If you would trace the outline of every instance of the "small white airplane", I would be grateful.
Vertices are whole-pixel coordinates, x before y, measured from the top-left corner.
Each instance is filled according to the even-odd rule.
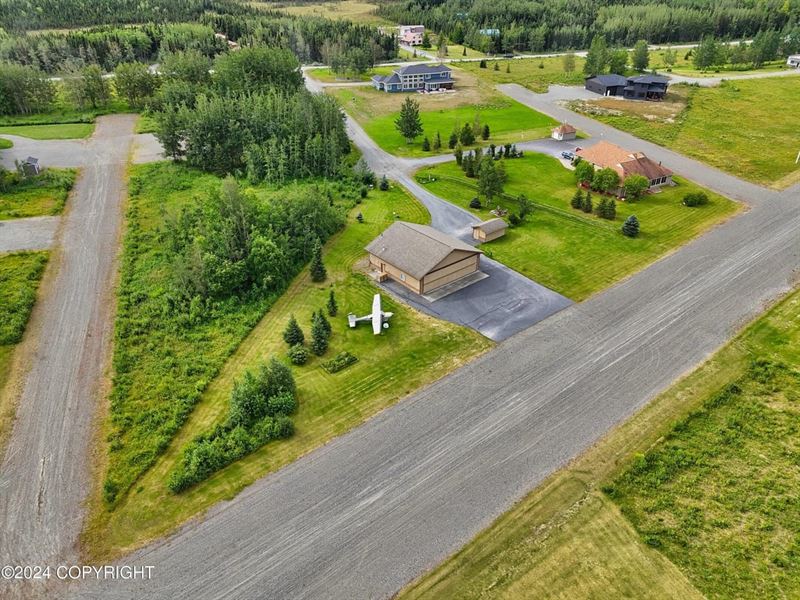
[[[381,333],[381,328],[388,329],[388,319],[393,316],[393,312],[384,312],[381,308],[381,299],[380,294],[375,294],[373,300],[372,313],[366,316],[358,317],[352,313],[348,314],[348,321],[349,327],[354,328],[358,322],[368,321],[372,321],[373,332],[376,336]]]

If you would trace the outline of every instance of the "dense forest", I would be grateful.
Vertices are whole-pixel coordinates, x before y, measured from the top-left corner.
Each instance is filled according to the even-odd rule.
[[[797,25],[800,20],[800,3],[796,0],[766,0],[757,3],[744,0],[670,0],[666,2],[649,0],[627,0],[623,2],[588,0],[408,0],[404,2],[382,4],[379,13],[389,19],[400,23],[420,22],[429,28],[445,34],[451,41],[489,52],[536,51],[587,48],[595,34],[604,35],[610,45],[632,46],[638,39],[645,39],[652,43],[695,41],[707,35],[729,39],[749,37],[762,30],[783,30]]]

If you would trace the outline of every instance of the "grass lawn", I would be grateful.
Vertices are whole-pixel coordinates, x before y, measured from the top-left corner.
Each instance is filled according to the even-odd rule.
[[[515,83],[528,88],[537,93],[545,93],[551,84],[566,85],[582,85],[584,81],[583,69],[584,59],[579,57],[575,57],[575,69],[571,72],[564,72],[564,60],[562,56],[538,59],[487,59],[487,69],[480,68],[480,62],[469,62],[459,63],[458,67],[474,74],[493,85],[504,83]],[[494,64],[498,64],[498,70],[494,70]],[[511,72],[505,72],[508,67]]]
[[[136,123],[135,130],[135,134],[154,133],[156,130],[157,125],[155,119],[150,116],[146,115],[141,115]]]
[[[676,49],[676,63],[670,68],[664,61],[665,50],[651,50],[649,68],[663,72],[692,77],[717,77],[729,75],[738,75],[758,73],[766,71],[779,71],[787,68],[784,60],[769,61],[758,69],[747,68],[747,65],[739,66],[726,65],[722,67],[708,70],[700,70],[695,67],[691,56],[687,56],[690,49]]]
[[[366,73],[357,76],[353,78],[335,75],[329,67],[323,67],[306,70],[305,74],[315,79],[324,83],[330,83],[360,81],[369,81],[373,75],[390,75],[398,66],[382,65],[375,67]]]
[[[346,229],[330,240],[323,251],[329,279],[320,285],[312,283],[305,269],[233,352],[210,383],[189,418],[163,454],[118,506],[109,512],[96,500],[84,539],[92,557],[109,557],[172,530],[179,524],[225,498],[229,498],[260,477],[283,466],[350,429],[406,395],[435,380],[491,347],[491,342],[471,330],[433,319],[383,296],[385,306],[395,313],[389,329],[376,338],[369,327],[347,328],[346,313],[367,311],[377,287],[356,268],[364,258],[363,246],[393,221],[393,213],[407,221],[426,222],[430,218],[424,208],[397,186],[388,192],[371,191],[369,197],[350,212]],[[170,493],[165,484],[186,443],[200,433],[206,431],[225,416],[233,381],[246,370],[272,354],[283,356],[287,349],[280,336],[290,314],[296,315],[308,338],[310,312],[324,306],[331,285],[335,291],[339,307],[338,317],[330,319],[334,329],[330,348],[322,359],[315,358],[303,367],[294,367],[300,407],[293,419],[297,431],[292,438],[271,443],[178,496]],[[166,197],[151,193],[137,203],[146,227],[152,227],[160,203],[166,200],[173,208],[208,183],[202,180]],[[341,372],[329,376],[319,363],[345,349],[356,356],[359,361]],[[354,218],[360,210],[365,222],[359,225]]]
[[[0,138],[0,150],[12,148],[14,143],[10,140],[4,138]]]
[[[447,140],[454,127],[473,122],[477,114],[481,122],[490,125],[491,137],[484,145],[492,142],[497,144],[527,140],[548,136],[555,121],[512,100],[502,96],[467,72],[454,69],[455,89],[454,93],[426,94],[413,93],[412,97],[420,103],[420,114],[425,134],[432,142],[438,130],[442,139],[443,147],[442,152],[447,152]],[[423,156],[429,154],[421,150],[423,135],[409,145],[397,130],[394,123],[406,94],[381,92],[369,87],[352,88],[327,88],[327,92],[337,97],[343,108],[361,124],[376,143],[387,152],[402,156]]]
[[[552,476],[452,557],[403,591],[399,598],[704,598],[734,598],[796,597],[800,588],[796,550],[798,525],[796,443],[800,325],[800,292],[794,293],[739,335],[702,366],[670,388],[576,460]],[[749,364],[763,358],[789,365],[788,369],[750,371]],[[715,400],[728,385],[738,381],[744,392],[725,402]],[[599,488],[613,482],[614,497],[622,503],[623,511]],[[623,514],[635,516],[636,527]],[[660,540],[663,553],[653,547]]]
[[[269,8],[295,16],[305,16],[320,17],[335,20],[339,19],[374,25],[393,25],[390,21],[376,14],[379,5],[359,0],[341,0],[334,2],[302,3],[294,4],[288,2],[276,3]],[[261,2],[251,2],[252,5],[262,7],[267,6]]]
[[[737,212],[741,205],[708,191],[710,203],[701,207],[689,208],[680,204],[684,194],[702,189],[693,183],[676,177],[677,185],[647,196],[637,203],[617,202],[617,220],[612,222],[571,209],[568,202],[576,190],[573,173],[553,157],[528,152],[523,158],[506,161],[507,181],[504,192],[513,197],[523,194],[539,205],[523,225],[509,229],[507,235],[481,247],[494,258],[540,283],[578,302],[635,272]],[[483,219],[491,218],[489,211],[498,204],[512,211],[516,210],[515,203],[506,198],[476,210],[469,209],[469,201],[477,195],[476,180],[466,178],[459,167],[454,162],[423,169],[417,173],[417,180],[432,192],[474,213]],[[641,223],[641,235],[633,240],[620,234],[621,223],[631,214],[635,214]]]
[[[482,58],[488,56],[484,53],[461,44],[448,43],[447,46],[448,50],[447,54],[447,58],[455,60],[462,58]],[[432,48],[430,51],[436,54],[436,48]],[[466,55],[464,52],[466,49]]]
[[[18,125],[0,126],[0,134],[5,134],[21,136],[39,140],[60,139],[69,139],[86,138],[90,136],[94,129],[94,123],[64,123],[60,124],[34,125]]]
[[[728,81],[712,88],[673,86],[676,93],[686,98],[680,111],[668,116],[640,113],[643,109],[630,102],[606,99],[572,105],[608,124],[700,160],[723,170],[758,183],[781,189],[800,181],[800,165],[795,164],[798,149],[796,125],[792,119],[778,118],[775,107],[780,107],[780,114],[793,114],[800,110],[800,80],[795,77],[777,77],[750,80]]]
[[[38,176],[23,179],[10,190],[6,192],[0,192],[0,220],[60,214],[63,209],[70,190],[74,184],[77,173],[77,169],[63,169],[49,168],[43,170]]]
[[[5,437],[10,432],[10,426],[13,421],[13,405],[3,392],[9,374],[14,346],[21,340],[36,299],[37,289],[49,256],[47,251],[0,254],[0,448],[2,448]]]

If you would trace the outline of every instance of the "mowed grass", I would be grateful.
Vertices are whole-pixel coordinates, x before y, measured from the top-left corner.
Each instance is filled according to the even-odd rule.
[[[617,202],[617,221],[607,221],[571,208],[569,202],[576,189],[573,173],[552,157],[529,152],[522,158],[505,161],[507,176],[505,195],[515,198],[521,193],[539,205],[521,226],[510,228],[505,236],[480,247],[494,258],[532,279],[578,302],[619,281],[736,213],[742,206],[721,196],[706,190],[710,200],[706,206],[691,208],[683,206],[680,202],[685,194],[701,190],[700,186],[679,177],[675,178],[677,185],[649,195],[635,203]],[[513,212],[517,210],[516,203],[507,197],[487,203],[479,210],[469,209],[469,201],[477,195],[476,180],[466,178],[460,168],[453,162],[423,169],[417,173],[417,180],[433,193],[471,211],[482,219],[492,218],[489,211],[498,205]],[[620,233],[622,222],[633,213],[641,222],[641,234],[633,240]],[[594,203],[599,202],[599,195],[593,194]]]
[[[459,68],[469,72],[494,85],[506,83],[516,83],[538,93],[545,93],[550,85],[582,85],[584,81],[583,69],[584,59],[579,57],[575,57],[575,69],[570,72],[564,71],[564,59],[560,56],[554,57],[527,59],[487,59],[487,68],[480,68],[480,62],[463,62],[458,64]],[[499,70],[493,70],[496,63]]]
[[[320,284],[312,283],[305,269],[235,351],[206,390],[189,419],[157,463],[141,478],[133,492],[111,513],[95,506],[85,537],[90,554],[95,557],[112,556],[165,533],[219,501],[231,497],[257,479],[281,467],[363,422],[375,413],[470,360],[490,347],[492,343],[473,331],[425,316],[383,294],[384,308],[394,312],[390,328],[376,338],[369,327],[347,328],[347,312],[362,314],[369,310],[376,287],[357,267],[365,256],[363,247],[396,218],[414,222],[428,222],[426,209],[394,185],[390,192],[372,191],[367,199],[351,211],[345,230],[329,241],[323,252],[329,280]],[[294,367],[299,393],[299,410],[293,417],[297,433],[290,439],[271,443],[180,495],[172,495],[165,484],[186,443],[224,418],[234,380],[272,354],[283,356],[287,349],[280,335],[290,315],[295,314],[308,337],[311,312],[323,307],[332,285],[339,305],[339,315],[331,320],[333,331],[330,348],[323,358],[314,358],[304,367]],[[334,375],[326,374],[319,363],[345,349],[356,356],[359,362]],[[364,223],[360,225],[355,219],[357,212],[363,213]]]
[[[5,134],[21,136],[39,140],[70,139],[80,139],[89,137],[94,132],[94,123],[54,123],[56,124],[34,125],[16,125],[0,126],[0,134]]]
[[[334,74],[332,70],[328,67],[324,67],[309,69],[305,71],[306,75],[324,83],[352,82],[355,81],[369,81],[373,75],[390,75],[394,70],[401,67],[386,65],[380,66],[376,66],[366,73],[351,78],[349,77]]]
[[[44,170],[37,176],[23,179],[10,190],[6,192],[0,192],[0,220],[59,214],[62,212],[70,190],[74,184],[77,173],[77,169],[61,169],[49,168]]]
[[[796,469],[796,429],[776,428],[773,443],[767,445],[762,438],[739,437],[740,432],[766,428],[778,421],[796,423],[798,349],[800,345],[800,292],[795,292],[731,341],[701,367],[672,386],[561,471],[555,473],[458,552],[405,589],[399,596],[403,600],[422,598],[598,599],[613,598],[760,598],[797,596],[797,564],[786,562],[786,545],[797,544],[797,526],[787,533],[784,526],[798,519]],[[658,497],[646,491],[651,483],[664,480],[663,492],[675,488],[660,470],[643,479],[641,487],[629,487],[642,509],[648,520],[675,528],[675,539],[686,539],[686,532],[676,528],[681,513],[667,514],[670,507],[703,503],[701,514],[711,517],[687,544],[674,546],[679,554],[665,554],[651,547],[600,488],[618,479],[643,452],[661,452],[666,444],[692,441],[712,450],[720,473],[688,463],[677,479],[686,483],[682,493]],[[746,374],[752,361],[765,358],[791,365],[790,387],[776,386],[770,394],[743,402],[771,416],[764,423],[747,419],[747,426],[707,405],[707,401]],[[692,431],[690,414],[698,410],[698,418],[723,426],[708,436],[682,433]],[[733,495],[739,498],[734,512],[727,514],[731,527],[720,527],[719,512]],[[719,433],[729,428],[733,444],[719,443]],[[782,477],[766,490],[761,486],[780,469]],[[723,459],[750,451],[748,461]],[[764,508],[787,514],[766,516]],[[676,438],[673,423],[684,423]],[[715,488],[721,496],[711,496],[708,491]]]
[[[800,110],[800,78],[789,76],[724,82],[720,86],[711,88],[689,88],[687,108],[674,119],[654,119],[624,112],[620,114],[592,114],[595,118],[640,137],[673,149],[740,177],[762,184],[782,189],[800,180],[800,164],[795,163],[799,148],[796,121],[780,115],[798,114]]]
[[[13,147],[13,143],[10,139],[0,138],[0,150],[9,149]]]
[[[676,63],[670,68],[664,61],[665,49],[651,50],[649,54],[650,58],[649,68],[664,72],[692,77],[717,77],[729,75],[733,76],[757,73],[768,71],[779,71],[787,68],[784,60],[767,61],[761,68],[755,69],[750,68],[746,65],[725,65],[707,70],[702,70],[695,67],[692,57],[689,53],[689,49],[675,49],[676,55]]]
[[[305,16],[318,17],[335,20],[343,20],[374,25],[391,25],[392,23],[386,19],[377,15],[378,5],[360,0],[338,0],[334,2],[301,2],[294,4],[286,2],[278,4],[270,3],[270,8],[291,15],[301,17]],[[250,2],[255,6],[266,6],[260,2]]]
[[[4,392],[8,377],[15,345],[21,341],[36,299],[37,290],[49,256],[46,251],[0,254],[0,449],[3,445],[2,442],[10,431],[10,427],[13,421],[13,404]]]
[[[532,110],[513,100],[502,96],[470,74],[454,68],[455,91],[450,93],[422,94],[414,92],[410,96],[420,103],[420,115],[425,133],[409,145],[394,125],[401,106],[407,94],[382,92],[370,87],[344,88],[327,88],[327,92],[337,97],[343,108],[360,123],[371,138],[382,148],[390,153],[401,156],[424,156],[432,153],[422,151],[422,141],[426,135],[432,143],[437,131],[442,139],[442,153],[448,152],[447,143],[451,132],[467,123],[473,124],[477,116],[481,123],[489,125],[491,136],[484,144],[493,143],[497,144],[518,142],[548,136],[555,121],[547,116]]]

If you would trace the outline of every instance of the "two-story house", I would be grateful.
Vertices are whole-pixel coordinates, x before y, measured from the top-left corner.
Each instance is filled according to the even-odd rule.
[[[399,25],[399,42],[402,44],[406,44],[412,46],[418,46],[422,44],[425,31],[424,25]]]
[[[412,64],[395,70],[391,75],[385,76],[376,75],[372,77],[372,82],[375,89],[388,92],[405,92],[422,90],[427,91],[436,91],[440,89],[452,89],[454,83],[451,69],[444,65]]]

